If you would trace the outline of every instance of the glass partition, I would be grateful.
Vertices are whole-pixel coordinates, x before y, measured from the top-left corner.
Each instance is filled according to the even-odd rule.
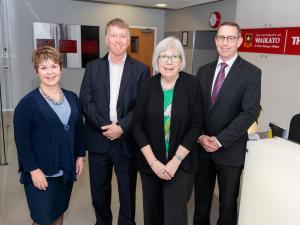
[[[7,132],[7,127],[3,124],[5,124],[6,116],[3,112],[3,99],[6,98],[5,89],[5,85],[3,86],[5,78],[5,74],[8,69],[7,63],[8,61],[8,57],[7,50],[4,46],[4,41],[5,32],[3,24],[4,20],[3,9],[3,2],[4,1],[0,0],[0,7],[1,11],[0,16],[0,224],[2,224],[1,218],[3,218],[2,213],[3,205],[3,199],[4,179],[5,166],[7,165],[7,154],[6,156],[7,150],[6,140]]]
[[[7,53],[5,48],[1,48],[0,53],[0,167],[1,167],[7,165],[7,154],[6,138],[7,130],[5,124],[8,124],[4,121],[7,120],[8,114],[8,113],[3,111],[3,100],[5,97],[5,88],[3,88],[5,83],[4,78],[5,70],[7,70],[6,66],[4,62],[7,56]],[[2,175],[0,178],[0,185],[1,183],[1,177],[3,177]],[[1,175],[2,169],[0,168],[1,172],[0,173]]]
[[[6,155],[5,144],[2,137],[4,135],[3,118],[3,113],[2,108],[1,106],[0,121],[0,161],[0,224],[2,224],[1,220],[2,216],[2,207],[3,185],[4,171],[3,167],[5,166],[4,164],[6,163],[4,159],[5,159]],[[3,75],[3,55],[1,51],[0,58],[0,81],[2,81]],[[2,104],[2,100],[0,97],[0,107]],[[1,94],[1,89],[0,92]],[[0,40],[1,42],[1,38]]]

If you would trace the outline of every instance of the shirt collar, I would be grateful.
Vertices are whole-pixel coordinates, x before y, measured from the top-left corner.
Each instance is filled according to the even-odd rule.
[[[127,52],[122,59],[122,64],[124,64],[127,57]],[[110,55],[108,53],[108,59],[109,63],[112,63]]]
[[[237,54],[229,60],[228,61],[224,61],[219,57],[218,61],[217,66],[221,66],[219,65],[224,62],[229,66],[226,68],[231,68],[231,67],[237,58],[238,56],[238,54]]]

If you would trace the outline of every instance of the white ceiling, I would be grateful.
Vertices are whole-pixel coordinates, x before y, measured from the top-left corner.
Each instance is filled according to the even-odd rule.
[[[92,2],[105,3],[122,4],[126,5],[130,5],[146,7],[151,7],[158,8],[154,5],[158,3],[163,3],[168,4],[166,8],[171,9],[177,9],[184,8],[201,4],[204,4],[217,1],[223,1],[221,0],[72,0],[75,1]]]

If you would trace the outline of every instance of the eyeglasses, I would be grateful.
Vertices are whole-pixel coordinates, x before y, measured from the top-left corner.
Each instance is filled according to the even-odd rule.
[[[221,36],[217,35],[216,38],[217,41],[224,42],[226,40],[228,41],[226,42],[232,43],[237,39],[240,37],[234,36]]]
[[[163,63],[167,63],[170,59],[172,63],[176,63],[180,61],[181,60],[181,56],[179,55],[165,56],[167,55],[162,55],[158,57],[159,62]]]

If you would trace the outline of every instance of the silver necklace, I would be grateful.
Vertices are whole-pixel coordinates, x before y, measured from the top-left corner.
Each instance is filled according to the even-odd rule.
[[[56,100],[52,98],[43,90],[41,84],[39,88],[41,94],[44,96],[42,97],[44,97],[51,102],[56,105],[59,105],[63,103],[64,101],[64,96],[62,91],[60,87],[59,90],[59,98],[60,99]]]

